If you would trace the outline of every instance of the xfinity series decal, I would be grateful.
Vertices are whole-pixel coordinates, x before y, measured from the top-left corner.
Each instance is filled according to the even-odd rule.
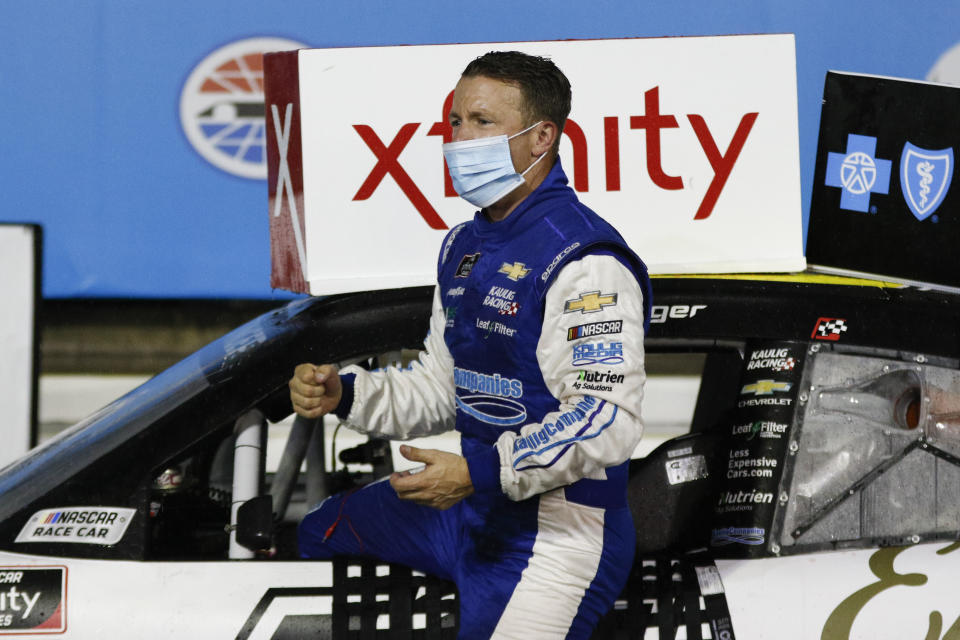
[[[41,634],[58,634],[66,631],[66,590],[67,568],[63,566],[49,567],[9,566],[0,566],[0,635]]]
[[[468,277],[474,266],[479,259],[481,255],[479,252],[474,254],[468,254],[464,255],[460,262],[454,275],[459,278],[464,278]]]
[[[578,311],[582,313],[592,313],[601,311],[603,308],[617,305],[618,293],[606,294],[601,294],[599,290],[594,292],[582,293],[575,299],[565,301],[564,313],[569,313]]]
[[[19,543],[40,542],[77,543],[104,545],[113,545],[121,540],[136,510],[128,508],[94,507],[65,507],[53,509],[46,509],[34,513],[21,530],[15,541]]]

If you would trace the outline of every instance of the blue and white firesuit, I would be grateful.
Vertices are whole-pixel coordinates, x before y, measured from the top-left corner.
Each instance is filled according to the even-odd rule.
[[[399,499],[387,481],[376,482],[352,494],[332,496],[306,516],[299,530],[302,555],[324,558],[339,554],[370,555],[455,581],[460,592],[460,638],[586,638],[623,589],[632,564],[636,535],[626,500],[627,462],[642,436],[641,403],[645,379],[643,339],[652,302],[646,268],[611,226],[577,200],[558,161],[543,182],[504,221],[490,222],[483,213],[451,230],[442,245],[429,335],[421,358],[406,370],[392,368],[369,372],[353,366],[343,369],[344,396],[336,412],[353,428],[373,435],[405,439],[457,428],[475,493],[444,512]]]

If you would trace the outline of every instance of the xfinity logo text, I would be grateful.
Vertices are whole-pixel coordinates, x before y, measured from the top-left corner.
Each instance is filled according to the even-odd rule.
[[[662,144],[670,144],[671,136],[692,133],[696,138],[714,174],[692,219],[701,220],[709,218],[734,168],[759,113],[749,112],[743,114],[731,139],[725,143],[717,141],[703,114],[685,114],[690,129],[683,128],[676,114],[661,113],[659,85],[645,91],[642,114],[603,117],[604,189],[609,192],[621,190],[620,144],[640,143],[637,137],[621,131],[621,123],[630,129],[643,131],[647,175],[656,187],[667,191],[683,190],[686,186],[676,167],[663,167]],[[443,229],[447,227],[427,197],[402,164],[401,155],[415,135],[438,136],[438,144],[454,140],[448,120],[454,94],[450,91],[444,102],[441,120],[424,129],[424,123],[412,122],[403,124],[397,132],[377,131],[371,124],[357,123],[352,127],[375,158],[374,164],[353,197],[355,201],[367,200],[373,195],[386,177],[390,176],[431,229]],[[587,148],[588,142],[581,126],[574,120],[568,118],[563,131],[573,146],[573,187],[580,192],[590,192]],[[444,197],[458,197],[450,178],[444,165]],[[628,184],[636,178],[629,176]]]

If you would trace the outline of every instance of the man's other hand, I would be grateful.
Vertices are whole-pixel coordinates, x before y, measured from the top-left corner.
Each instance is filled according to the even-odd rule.
[[[297,366],[289,384],[291,401],[297,414],[306,418],[318,418],[336,409],[341,399],[342,391],[338,370],[335,365],[327,364],[318,366],[311,364],[305,363]]]
[[[402,445],[399,452],[409,460],[425,463],[425,467],[419,472],[406,471],[393,473],[390,478],[390,483],[400,499],[413,501],[419,504],[442,510],[448,509],[474,492],[466,459],[459,455],[433,449],[421,449],[407,445]]]

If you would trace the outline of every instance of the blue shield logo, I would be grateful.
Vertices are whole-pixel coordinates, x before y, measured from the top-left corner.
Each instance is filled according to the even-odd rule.
[[[944,199],[949,189],[954,169],[954,154],[952,148],[937,150],[925,150],[906,141],[901,157],[900,167],[903,195],[907,205],[918,220],[922,221],[934,213]]]

